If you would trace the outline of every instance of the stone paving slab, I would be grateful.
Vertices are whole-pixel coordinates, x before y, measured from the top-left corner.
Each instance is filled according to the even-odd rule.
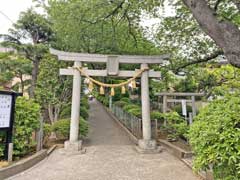
[[[91,102],[90,116],[89,121],[91,130],[90,131],[89,139],[85,145],[87,152],[86,154],[76,155],[65,155],[63,149],[59,149],[55,151],[46,159],[27,171],[8,179],[11,180],[198,180],[199,178],[193,174],[191,170],[182,162],[165,151],[158,154],[141,154],[137,153],[133,145],[126,135],[110,117],[101,106],[98,106],[96,101]]]

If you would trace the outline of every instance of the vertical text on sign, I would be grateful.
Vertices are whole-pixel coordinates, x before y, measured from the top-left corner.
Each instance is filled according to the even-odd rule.
[[[0,128],[8,128],[10,127],[11,115],[12,99],[12,95],[0,95]]]

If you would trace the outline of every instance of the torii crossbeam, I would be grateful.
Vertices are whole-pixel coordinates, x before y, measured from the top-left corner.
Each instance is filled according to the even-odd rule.
[[[50,53],[57,56],[59,60],[74,61],[74,66],[80,67],[82,66],[82,62],[87,63],[91,62],[96,63],[107,63],[107,70],[90,70],[86,68],[82,69],[90,76],[103,76],[126,77],[132,77],[140,70],[128,71],[119,70],[119,64],[123,63],[126,64],[140,64],[142,69],[148,68],[148,64],[161,64],[165,60],[169,59],[169,55],[155,56],[144,56],[112,55],[89,54],[81,53],[74,53],[59,51],[54,49],[50,49]],[[156,141],[151,139],[151,128],[150,111],[149,88],[149,77],[160,78],[162,73],[150,70],[142,73],[141,78],[141,87],[142,117],[142,123],[143,139],[139,140],[138,145],[138,149],[142,152],[153,152],[157,151]],[[78,140],[79,134],[79,123],[80,111],[79,113],[80,105],[81,79],[81,75],[79,71],[73,68],[71,69],[60,69],[60,75],[73,75],[72,105],[71,113],[70,136],[69,141],[65,142],[65,148],[72,150],[77,151],[81,149],[81,141]]]

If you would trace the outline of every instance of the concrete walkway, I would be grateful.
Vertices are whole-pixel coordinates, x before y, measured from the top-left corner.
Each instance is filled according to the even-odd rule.
[[[13,180],[199,180],[186,165],[165,151],[159,154],[149,155],[138,154],[135,150],[133,145],[130,141],[127,136],[116,124],[105,111],[102,106],[99,106],[95,100],[91,104],[89,123],[90,123],[90,130],[89,139],[85,145],[88,153],[80,155],[66,155],[63,153],[63,149],[58,149],[49,157],[27,171],[9,179]]]

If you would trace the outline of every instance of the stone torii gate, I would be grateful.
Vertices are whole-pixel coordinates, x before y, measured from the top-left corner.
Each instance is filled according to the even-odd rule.
[[[82,67],[82,63],[90,63],[88,62],[97,63],[107,63],[107,70],[92,70],[85,68],[83,68],[84,73],[90,76],[103,76],[126,77],[132,77],[140,70],[131,71],[127,71],[119,70],[119,63],[130,64],[141,64],[141,69],[145,69],[148,68],[148,64],[161,64],[165,60],[169,58],[168,55],[156,56],[133,56],[123,55],[119,56],[113,55],[88,54],[82,53],[74,53],[66,52],[50,49],[50,53],[57,56],[59,60],[74,61],[74,67]],[[139,140],[137,150],[148,153],[159,152],[155,140],[151,139],[151,129],[150,110],[149,87],[149,77],[153,77],[157,78],[161,77],[160,72],[156,72],[152,70],[144,71],[141,76],[141,91],[142,113],[142,129],[143,139]],[[60,69],[60,75],[73,75],[72,105],[71,110],[70,136],[69,141],[65,141],[65,149],[72,151],[80,151],[82,148],[82,141],[79,141],[79,123],[80,111],[79,113],[80,105],[81,79],[81,73],[77,70],[73,68],[68,69]]]

